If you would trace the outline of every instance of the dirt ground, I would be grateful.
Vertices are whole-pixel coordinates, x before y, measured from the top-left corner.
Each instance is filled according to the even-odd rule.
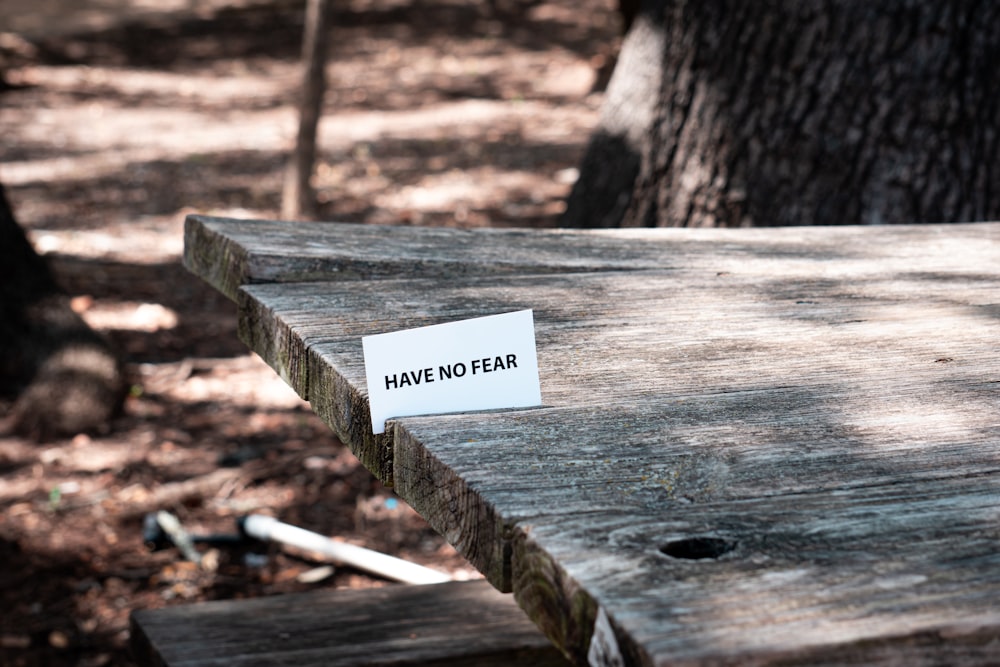
[[[303,1],[4,0],[0,9],[0,50],[8,89],[0,95],[0,175],[20,221],[55,268],[77,311],[113,341],[128,363],[133,387],[124,413],[105,434],[40,443],[0,437],[0,665],[128,665],[128,613],[134,609],[334,587],[379,586],[387,582],[348,568],[324,571],[320,562],[266,548],[220,548],[211,554],[218,566],[199,570],[170,548],[151,552],[142,541],[143,518],[158,509],[173,512],[192,533],[233,532],[239,515],[259,513],[464,577],[479,576],[412,511],[378,483],[293,393],[236,338],[234,305],[182,269],[182,220],[189,211],[241,217],[277,217],[283,164],[293,139]],[[600,72],[617,48],[618,20],[610,0],[570,1],[349,0],[337,2],[317,182],[324,219],[374,224],[549,226],[559,213],[600,104]]]

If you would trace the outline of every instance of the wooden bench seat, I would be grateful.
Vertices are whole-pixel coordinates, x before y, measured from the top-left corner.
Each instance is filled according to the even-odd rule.
[[[512,665],[565,667],[568,663],[512,600],[512,596],[499,593],[484,580],[419,586],[399,585],[360,590],[329,590],[232,601],[215,601],[132,613],[131,647],[138,664],[161,667],[256,666],[292,665],[296,667],[325,666],[487,666]]]

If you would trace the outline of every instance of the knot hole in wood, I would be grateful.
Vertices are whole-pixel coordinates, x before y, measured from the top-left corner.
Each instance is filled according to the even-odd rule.
[[[660,552],[672,558],[691,560],[697,560],[716,559],[736,548],[736,541],[710,536],[697,536],[672,541],[659,548]]]

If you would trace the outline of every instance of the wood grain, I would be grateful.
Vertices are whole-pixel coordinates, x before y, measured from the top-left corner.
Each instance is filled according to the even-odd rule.
[[[623,414],[636,413],[638,421],[613,420],[606,432],[589,423],[584,433],[618,433],[621,425],[650,440],[685,412],[689,427],[682,448],[698,442],[740,441],[752,435],[797,428],[796,442],[820,441],[812,448],[840,457],[823,440],[855,445],[875,430],[890,439],[880,446],[906,459],[908,451],[889,447],[915,430],[950,429],[954,440],[973,427],[981,411],[995,409],[996,366],[990,364],[1000,329],[997,307],[985,301],[990,291],[979,281],[967,288],[955,285],[945,294],[934,294],[933,280],[915,281],[907,293],[893,279],[885,281],[886,296],[877,296],[877,281],[869,279],[862,295],[847,282],[805,284],[781,300],[765,300],[779,288],[769,283],[710,277],[700,281],[684,272],[642,272],[467,279],[460,284],[435,280],[358,283],[343,291],[322,283],[244,287],[240,303],[243,339],[278,371],[344,439],[361,459],[388,484],[395,480],[389,440],[371,435],[360,340],[363,335],[534,307],[544,406],[548,408],[613,407]],[[976,448],[974,439],[954,455],[960,461]],[[440,418],[444,434],[455,427],[445,418]],[[567,428],[578,432],[575,413]],[[489,440],[478,430],[470,439]],[[681,280],[688,289],[675,290]],[[712,433],[715,421],[724,425]]]
[[[472,248],[504,241],[505,269],[480,271],[488,255],[469,258],[454,229],[427,231],[429,241],[400,250],[393,244],[425,230],[387,231],[387,244],[353,249],[344,226],[328,227],[328,253],[356,253],[372,271],[359,280],[296,281],[294,269],[239,281],[240,336],[304,396],[375,474],[391,485],[502,590],[510,590],[550,638],[576,659],[585,661],[598,608],[606,612],[627,664],[901,664],[982,663],[1000,644],[1000,621],[989,601],[1000,598],[994,553],[1000,549],[1000,400],[1000,224],[867,228],[659,230],[483,236]],[[379,439],[370,433],[360,336],[525,308],[534,309],[544,407],[535,409],[397,419]],[[294,268],[303,231],[273,222],[288,236],[269,255],[249,225],[236,239],[226,221],[209,221],[233,258],[264,254]],[[226,283],[226,267],[208,262],[205,276]]]
[[[650,266],[663,259],[640,244],[619,242],[608,245],[589,234],[550,232],[544,245],[539,245],[535,233],[511,229],[462,230],[456,229],[373,226],[341,223],[288,223],[260,220],[245,221],[194,215],[187,217],[185,231],[185,265],[234,300],[237,288],[244,284],[391,279],[402,276],[448,278],[461,275],[511,275],[526,272],[584,271],[605,268],[628,270]]]
[[[389,586],[377,589],[324,591],[231,601],[219,601],[155,610],[136,611],[132,616],[132,648],[140,664],[157,667],[262,666],[316,667],[405,666],[498,667],[514,664],[535,667],[560,667],[568,664],[509,597],[496,592],[483,580],[425,586]]]
[[[766,270],[776,262],[787,264],[795,261],[818,278],[828,272],[846,272],[877,257],[907,271],[915,261],[926,261],[930,250],[937,267],[951,270],[977,259],[996,236],[990,225],[925,225],[867,228],[859,235],[854,227],[832,228],[801,227],[780,229],[683,229],[555,230],[422,228],[334,223],[293,223],[264,220],[240,220],[192,214],[186,218],[184,264],[233,300],[238,287],[248,284],[320,281],[329,282],[410,278],[450,278],[473,276],[688,268],[722,272],[749,262]]]
[[[991,664],[1000,648],[1000,609],[996,604],[1000,575],[1000,510],[996,476],[894,484],[686,506],[664,503],[658,508],[539,519],[521,526],[514,551],[515,588],[520,604],[535,618],[560,620],[543,628],[561,645],[574,647],[577,660],[585,655],[589,636],[574,635],[593,625],[592,617],[582,619],[565,634],[560,624],[565,614],[550,611],[566,603],[562,590],[585,589],[590,607],[577,600],[575,607],[593,610],[602,605],[615,624],[622,650],[631,664],[955,664],[957,656],[976,657],[975,664]],[[719,540],[723,553],[715,558],[693,559],[668,556],[663,550],[696,538]],[[919,652],[886,650],[905,636],[919,641]]]

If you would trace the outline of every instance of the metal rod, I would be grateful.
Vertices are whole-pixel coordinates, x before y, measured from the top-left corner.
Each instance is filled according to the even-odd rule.
[[[187,559],[196,564],[200,565],[202,560],[201,555],[195,548],[192,540],[190,536],[180,523],[177,517],[165,511],[160,511],[156,513],[156,522],[160,527],[169,537],[172,542]]]

